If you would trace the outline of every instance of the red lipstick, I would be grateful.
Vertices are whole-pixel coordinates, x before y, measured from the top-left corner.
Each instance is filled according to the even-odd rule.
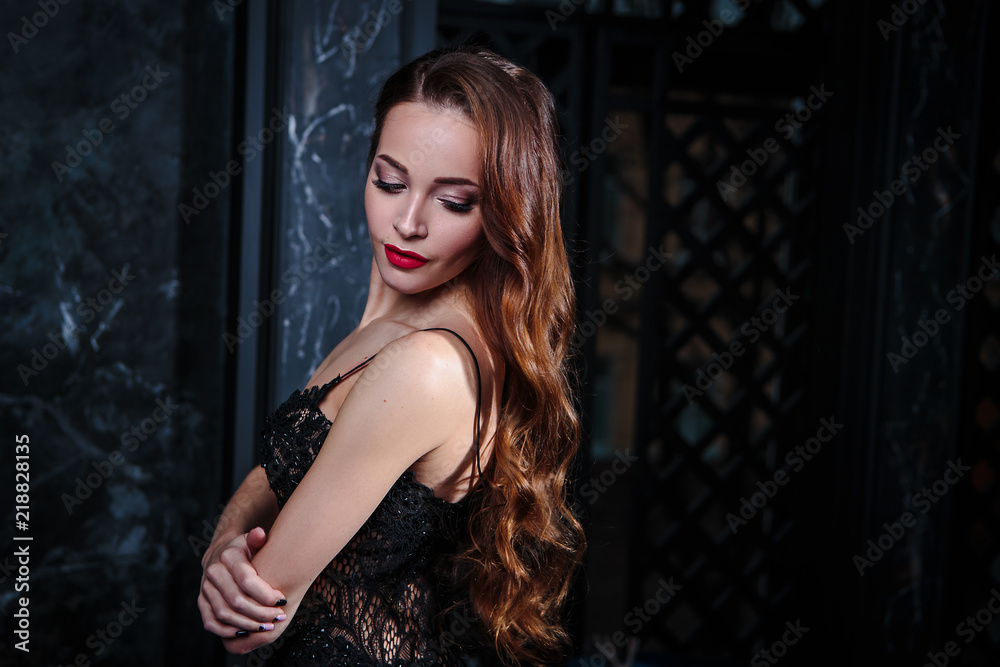
[[[386,257],[392,264],[401,268],[408,269],[417,268],[424,265],[429,260],[416,253],[402,250],[391,244],[385,244]]]

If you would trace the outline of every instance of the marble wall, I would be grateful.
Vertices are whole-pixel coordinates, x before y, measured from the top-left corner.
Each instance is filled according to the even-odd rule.
[[[887,103],[897,107],[886,154],[888,174],[877,189],[882,191],[902,181],[908,191],[890,205],[892,227],[881,240],[886,250],[884,282],[886,296],[884,356],[880,382],[880,431],[872,443],[879,461],[873,486],[875,506],[870,538],[878,540],[885,531],[883,522],[893,523],[909,512],[915,522],[900,548],[890,553],[897,578],[882,577],[872,583],[873,625],[880,625],[881,643],[889,654],[913,649],[919,658],[931,647],[939,624],[955,626],[937,616],[944,599],[943,573],[948,556],[949,515],[943,509],[949,505],[949,489],[969,472],[960,468],[958,452],[959,413],[956,408],[962,391],[961,361],[965,311],[975,292],[965,288],[970,278],[981,287],[981,262],[975,248],[971,264],[968,242],[975,185],[973,175],[978,102],[975,91],[980,87],[981,65],[976,59],[981,32],[978,3],[946,12],[930,3],[893,31],[883,30],[885,41],[902,40],[896,96]],[[875,195],[863,198],[862,205],[870,208]]]
[[[374,129],[373,108],[382,81],[400,65],[405,10],[411,3],[395,0],[348,3],[317,0],[290,3],[286,10],[287,24],[281,46],[282,70],[288,74],[280,97],[289,122],[281,159],[275,267],[270,290],[280,289],[284,300],[279,307],[272,354],[270,410],[297,388],[301,388],[324,357],[356,326],[364,309],[372,256],[363,204],[369,138]]]
[[[839,409],[851,432],[840,451],[836,514],[852,524],[849,541],[837,546],[827,585],[842,594],[830,597],[856,657],[877,662],[920,664],[954,638],[955,626],[988,591],[957,591],[947,575],[950,563],[965,568],[960,529],[966,518],[955,514],[956,500],[970,491],[973,476],[960,455],[966,448],[960,435],[967,409],[962,403],[969,378],[963,375],[964,344],[978,335],[965,322],[971,300],[983,299],[984,257],[996,249],[970,247],[971,231],[985,223],[972,214],[978,193],[975,166],[982,105],[986,2],[955,4],[927,3],[908,13],[873,3],[855,13],[853,23],[875,25],[858,77],[857,132],[851,139],[857,153],[849,220],[839,222],[850,244],[849,281],[843,303],[846,316]],[[967,648],[958,664],[987,664],[972,657],[981,646]],[[961,611],[951,612],[958,599]]]
[[[87,0],[10,0],[0,11],[0,191],[0,449],[3,453],[0,520],[0,664],[19,664],[208,664],[221,653],[216,641],[203,631],[195,602],[201,566],[192,543],[215,517],[222,490],[223,319],[228,267],[229,190],[224,187],[190,223],[178,211],[231,157],[234,55],[233,3]],[[12,486],[16,436],[29,439],[30,518],[25,529],[16,528]],[[10,627],[20,597],[30,598],[30,654],[14,649]],[[16,549],[29,544],[29,590],[15,593]],[[12,533],[34,539],[14,543]]]

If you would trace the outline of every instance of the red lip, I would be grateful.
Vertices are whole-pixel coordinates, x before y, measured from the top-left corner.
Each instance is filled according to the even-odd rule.
[[[420,267],[425,264],[428,260],[417,253],[402,250],[391,244],[385,244],[386,257],[393,265],[407,269]]]

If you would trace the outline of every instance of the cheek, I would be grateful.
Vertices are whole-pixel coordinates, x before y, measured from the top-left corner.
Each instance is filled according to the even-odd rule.
[[[382,198],[378,197],[373,186],[369,185],[365,190],[364,199],[364,205],[366,221],[370,231],[373,234],[377,233],[380,228],[380,222],[386,215]]]
[[[458,267],[460,272],[465,271],[471,266],[476,263],[478,259],[482,254],[483,240],[478,236],[470,242],[462,254]]]
[[[453,243],[454,252],[459,255],[465,256],[476,252],[478,248],[480,240],[483,235],[481,222],[464,229],[456,233]]]
[[[364,191],[364,198],[363,198],[366,217],[370,224],[372,216],[375,209],[375,201],[372,195],[372,188],[369,184]]]

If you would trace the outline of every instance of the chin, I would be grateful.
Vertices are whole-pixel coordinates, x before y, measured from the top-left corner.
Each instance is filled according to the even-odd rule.
[[[399,275],[391,265],[388,272],[384,271],[379,267],[380,274],[385,285],[397,292],[407,295],[415,295],[430,291],[451,284],[455,287],[456,279],[461,277],[465,272],[464,270],[455,275],[429,277],[406,275]]]
[[[427,291],[437,286],[441,283],[407,275],[401,275],[401,271],[392,266],[384,268],[380,265],[378,265],[379,273],[384,284],[391,289],[402,294],[412,295]]]

